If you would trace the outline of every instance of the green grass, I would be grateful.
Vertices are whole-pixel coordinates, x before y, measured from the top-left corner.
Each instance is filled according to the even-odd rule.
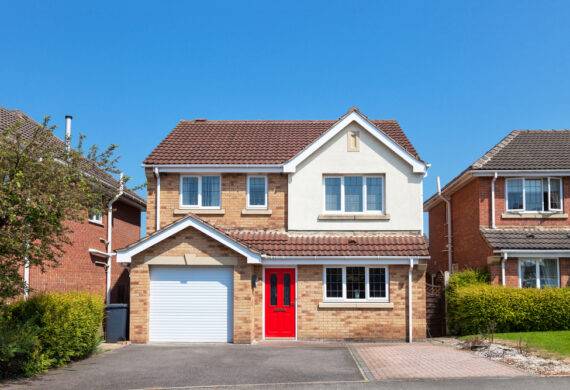
[[[494,335],[496,340],[504,340],[511,341],[516,343],[520,340],[527,344],[530,348],[549,352],[567,357],[570,357],[570,331],[555,331],[533,332],[498,333]]]

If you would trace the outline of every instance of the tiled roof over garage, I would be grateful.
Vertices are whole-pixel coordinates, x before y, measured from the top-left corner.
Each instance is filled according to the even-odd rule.
[[[570,229],[506,229],[481,229],[481,233],[490,246],[496,250],[507,249],[525,249],[548,250],[570,250]]]

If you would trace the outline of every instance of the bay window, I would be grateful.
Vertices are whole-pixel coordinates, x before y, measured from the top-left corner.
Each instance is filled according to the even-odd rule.
[[[558,259],[552,258],[547,258],[543,259],[519,259],[519,285],[523,288],[536,288],[559,287],[559,272]]]
[[[510,178],[506,180],[506,209],[509,211],[523,211],[532,212],[555,211],[562,211],[562,180],[559,178]]]
[[[220,176],[181,176],[180,181],[180,206],[188,208],[219,208],[221,204],[221,180]]]
[[[326,176],[324,179],[324,204],[325,212],[344,212],[348,213],[369,212],[383,213],[384,209],[384,176]]]
[[[388,302],[388,272],[387,267],[367,266],[353,266],[355,267],[334,266],[330,267],[325,267],[323,279],[324,283],[324,300],[336,302],[349,301],[365,301],[367,300]]]

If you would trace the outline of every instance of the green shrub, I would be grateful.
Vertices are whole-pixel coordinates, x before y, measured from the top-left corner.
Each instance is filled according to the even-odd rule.
[[[104,312],[104,306],[102,298],[85,293],[48,293],[34,296],[27,300],[17,302],[9,306],[0,327],[7,330],[0,338],[0,368],[2,372],[7,371],[12,376],[20,375],[29,376],[49,368],[63,365],[71,361],[83,358],[94,352],[101,340],[101,328]]]
[[[471,285],[483,284],[487,284],[490,280],[490,276],[488,272],[476,269],[468,269],[463,271],[454,273],[450,276],[448,284],[448,289],[453,290],[460,287],[465,287]]]
[[[461,335],[472,334],[485,334],[491,332],[508,332],[531,331],[562,330],[570,330],[570,288],[528,289],[513,288],[483,284],[474,284],[463,287],[458,287],[450,290],[447,295],[447,307],[449,328],[452,333]]]

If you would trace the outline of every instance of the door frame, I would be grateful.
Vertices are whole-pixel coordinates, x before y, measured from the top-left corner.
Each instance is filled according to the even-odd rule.
[[[280,268],[291,269],[295,269],[295,320],[295,333],[294,340],[297,341],[298,339],[298,318],[297,320],[298,312],[298,265],[277,265],[273,266],[267,265],[263,265],[262,268],[262,340],[266,340],[265,323],[265,299],[266,281],[265,279],[266,269]]]

